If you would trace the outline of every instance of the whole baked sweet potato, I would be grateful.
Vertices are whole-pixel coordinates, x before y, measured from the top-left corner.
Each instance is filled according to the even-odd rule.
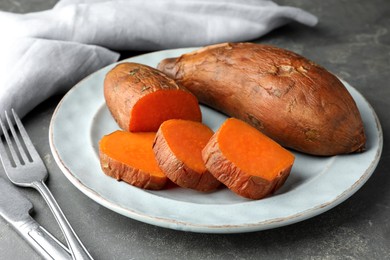
[[[178,85],[175,81],[156,69],[148,66],[136,63],[125,62],[117,65],[111,70],[107,74],[104,81],[104,95],[107,106],[113,117],[121,128],[126,131],[139,132],[156,132],[161,123],[169,119],[183,119],[197,121],[201,121],[201,113],[197,98],[186,89]]]
[[[282,145],[309,154],[325,156],[364,151],[366,137],[361,117],[357,107],[351,95],[339,79],[322,67],[303,57],[290,51],[272,46],[249,43],[226,43],[206,47],[176,58],[171,58],[161,61],[158,68],[196,95],[200,102],[219,110],[230,116],[244,120]]]

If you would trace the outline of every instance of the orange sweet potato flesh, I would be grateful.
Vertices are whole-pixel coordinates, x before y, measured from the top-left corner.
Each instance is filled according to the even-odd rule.
[[[272,46],[249,43],[226,43],[206,47],[179,57],[166,59],[160,62],[158,68],[196,95],[200,102],[223,112],[228,115],[245,121],[264,133],[282,145],[309,154],[326,156],[364,151],[366,139],[362,120],[357,107],[351,95],[338,78],[322,67],[303,57],[290,51]]]
[[[102,138],[99,143],[99,152],[101,167],[105,174],[119,180],[123,181],[139,188],[157,190],[163,188],[167,182],[167,178],[157,165],[152,148],[153,142],[156,134],[151,132],[143,133],[132,133],[118,130]]]
[[[141,64],[128,62],[119,64],[107,73],[104,82],[104,95],[107,106],[113,117],[121,128],[126,131],[137,132],[156,132],[162,122],[169,119],[176,118],[198,121],[201,121],[201,113],[197,98],[184,88],[180,86],[173,80],[154,68]]]
[[[205,146],[213,134],[213,131],[205,125],[199,122],[175,119],[171,119],[163,123],[158,130],[153,147],[156,159],[160,167],[167,177],[173,182],[182,187],[196,190],[206,192],[214,190],[221,184],[206,168],[202,158],[202,151]]]
[[[295,158],[293,154],[259,131],[245,122],[234,118],[231,118],[226,120],[217,132],[213,136],[203,150],[202,155],[207,169],[221,182],[238,195],[251,199],[261,199],[273,193],[284,184],[289,175],[293,165]]]

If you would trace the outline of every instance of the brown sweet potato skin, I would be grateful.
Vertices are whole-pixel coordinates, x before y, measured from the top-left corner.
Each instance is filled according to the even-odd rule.
[[[325,156],[364,151],[366,138],[361,117],[355,102],[339,79],[322,67],[295,53],[272,46],[248,43],[226,43],[211,46],[183,55],[178,58],[171,58],[161,61],[158,68],[196,95],[200,102],[219,110],[230,116],[238,118],[247,122],[282,145],[309,154]]]
[[[162,170],[171,181],[182,187],[186,188],[190,188],[198,191],[207,192],[213,191],[219,187],[221,183],[207,170],[204,173],[200,174],[189,167],[176,157],[172,152],[166,140],[160,130],[156,134],[155,142],[154,140],[153,148],[157,162]]]
[[[276,178],[271,181],[269,181],[259,177],[251,175],[243,171],[226,158],[221,151],[218,144],[218,136],[216,133],[210,140],[202,152],[203,157],[206,167],[213,175],[217,179],[235,193],[243,197],[251,199],[261,199],[272,194],[284,184],[288,177],[292,168],[292,166],[280,172]]]
[[[137,187],[145,189],[154,190],[159,190],[163,188],[166,183],[166,179],[157,177],[138,169],[133,168],[125,164],[110,157],[106,154],[100,150],[99,153],[101,167],[104,173],[109,176],[119,181],[123,181]]]
[[[193,119],[197,121],[201,121],[201,114],[196,97],[184,88],[178,85],[175,81],[156,69],[142,64],[128,62],[124,62],[117,65],[107,73],[104,82],[104,95],[107,106],[119,127],[126,131],[133,131],[130,126],[132,118],[132,110],[141,99],[149,94],[169,90],[176,90],[185,92],[193,97],[192,103],[187,105],[189,108],[191,104],[196,109],[195,113],[196,115]],[[144,132],[154,132],[158,130],[158,126],[155,128],[138,130]]]

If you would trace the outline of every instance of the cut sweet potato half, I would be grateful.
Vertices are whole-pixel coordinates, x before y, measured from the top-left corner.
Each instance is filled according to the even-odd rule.
[[[205,192],[215,190],[221,183],[207,170],[203,161],[201,152],[213,134],[213,131],[205,125],[199,122],[184,120],[172,119],[162,123],[157,133],[153,148],[155,156],[160,168],[171,181],[184,188],[189,188]]]
[[[99,151],[101,167],[105,174],[118,180],[121,180],[134,186],[145,189],[150,189],[155,190],[163,188],[167,181],[167,178],[157,165],[152,148],[153,142],[156,134],[151,132],[145,133],[132,133],[119,130],[105,136],[100,140],[99,147]]]
[[[295,159],[294,155],[290,152],[282,147],[274,141],[243,121],[233,118],[226,120],[217,132],[211,138],[202,153],[206,168],[221,182],[238,195],[252,199],[261,199],[275,192],[286,180],[289,175]]]
[[[156,69],[142,64],[128,62],[119,64],[107,73],[104,82],[104,95],[106,102],[108,108],[119,127],[126,131],[137,132],[156,132],[162,122],[172,118],[201,121],[201,113],[197,98],[191,93],[184,88],[178,85],[175,81]]]
[[[134,132],[143,131],[157,131],[162,122],[174,118],[178,118],[199,121],[201,120],[201,116],[199,112],[199,106],[195,97],[191,94],[185,91],[179,90],[161,90],[149,94],[138,100],[131,111],[129,130]]]

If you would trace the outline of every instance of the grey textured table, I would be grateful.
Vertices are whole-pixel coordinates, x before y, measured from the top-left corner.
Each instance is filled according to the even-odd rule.
[[[43,157],[50,172],[48,185],[83,242],[96,259],[274,259],[390,259],[390,151],[388,147],[390,138],[390,85],[390,2],[386,0],[325,1],[279,0],[277,3],[301,7],[317,15],[320,21],[317,27],[309,28],[296,24],[285,26],[256,41],[273,44],[293,50],[317,62],[347,81],[365,96],[376,112],[381,122],[384,135],[384,148],[380,162],[372,176],[362,188],[345,202],[325,213],[305,221],[285,227],[253,233],[217,235],[182,232],[153,226],[124,217],[101,206],[84,195],[69,182],[56,165],[50,151],[48,140],[49,123],[53,112],[61,97],[54,97],[42,104],[25,117],[24,122],[38,150]],[[39,259],[38,255],[22,240],[6,222],[0,219],[0,259]],[[48,208],[36,191],[27,189],[20,190],[33,202],[35,210],[32,216],[57,237],[63,238]],[[20,13],[47,9],[54,5],[56,1],[50,0],[1,0],[0,9]],[[1,168],[0,175],[5,175]]]

